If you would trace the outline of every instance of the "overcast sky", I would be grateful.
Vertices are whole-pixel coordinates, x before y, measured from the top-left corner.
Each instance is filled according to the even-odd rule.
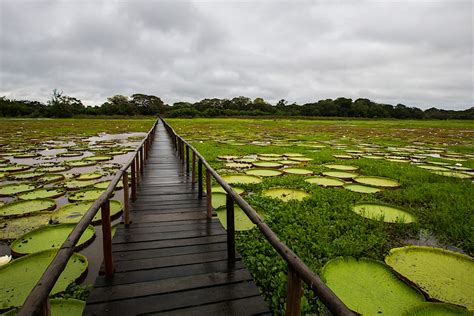
[[[299,103],[342,96],[354,98],[367,97],[374,101],[395,104],[399,103],[426,108],[433,106],[448,109],[462,109],[474,106],[473,86],[473,5],[471,0],[339,1],[169,1],[94,1],[0,0],[0,96],[47,101],[55,88],[80,99],[86,104],[102,104],[111,95],[141,93],[158,95],[168,104],[178,101],[197,101],[204,98],[231,98],[235,96],[261,97],[273,103],[281,99]]]

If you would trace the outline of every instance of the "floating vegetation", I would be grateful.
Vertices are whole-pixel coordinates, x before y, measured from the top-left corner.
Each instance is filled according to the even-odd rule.
[[[105,180],[107,181],[103,181],[93,184],[94,188],[99,189],[106,190],[110,184],[112,182],[109,180]],[[121,181],[119,181],[115,187],[115,190],[118,190],[123,189],[123,182]]]
[[[376,187],[393,188],[399,187],[400,183],[398,181],[391,179],[382,177],[368,176],[359,176],[354,178],[354,181],[358,182],[358,183]]]
[[[472,313],[466,309],[455,305],[443,303],[428,302],[424,302],[417,305],[411,308],[404,312],[403,316],[472,316]]]
[[[7,165],[5,166],[1,166],[0,168],[0,172],[18,172],[27,170],[31,168],[31,166],[27,165]]]
[[[66,190],[63,188],[41,188],[30,191],[24,193],[18,194],[18,198],[24,200],[40,199],[45,198],[53,198],[51,199],[57,198],[65,194]]]
[[[305,179],[305,181],[312,184],[316,184],[320,186],[327,187],[340,187],[344,186],[345,182],[339,179],[326,177],[315,176],[310,178]]]
[[[44,175],[46,173],[42,172],[36,171],[31,171],[29,172],[22,172],[14,173],[8,176],[11,180],[16,180],[20,181],[32,179],[40,177]]]
[[[325,164],[324,166],[330,169],[342,171],[355,171],[359,169],[358,167],[354,166],[347,165],[333,164]]]
[[[472,176],[466,173],[453,171],[432,171],[432,173],[443,176],[452,177],[463,179],[468,179],[472,178]]]
[[[420,246],[409,246],[405,247],[391,249],[389,255],[385,258],[385,262],[401,275],[411,281],[432,298],[440,301],[463,306],[469,309],[474,309],[474,259],[468,256],[439,248]]]
[[[358,175],[357,173],[341,171],[325,171],[327,172],[323,172],[321,173],[325,176],[336,178],[345,179],[352,179],[357,177]]]
[[[299,175],[306,175],[308,176],[313,174],[313,171],[308,169],[296,168],[285,168],[281,170],[286,174]]]
[[[246,174],[255,176],[264,177],[269,177],[278,176],[282,175],[282,172],[278,170],[268,169],[249,169],[245,171]]]
[[[94,202],[92,201],[82,201],[84,202],[79,202],[65,205],[54,212],[51,217],[51,221],[54,223],[78,223]],[[117,217],[122,210],[122,203],[117,200],[110,200],[110,214],[111,218]],[[92,222],[94,224],[100,223],[101,219],[101,211],[99,210]]]
[[[226,200],[227,194],[219,192],[213,192],[212,195],[212,207],[216,209],[218,208],[226,205]]]
[[[98,199],[105,191],[104,189],[85,189],[87,190],[82,190],[71,193],[70,193],[68,198],[70,202],[85,201],[94,201]]]
[[[57,225],[48,225],[29,232],[16,240],[11,245],[11,249],[14,254],[19,255],[23,255],[37,252],[45,250],[59,248],[76,226],[76,224],[61,224]],[[89,225],[82,235],[76,246],[76,249],[81,249],[90,243],[95,236],[95,231],[94,227]]]
[[[251,175],[226,175],[221,178],[229,184],[257,184],[262,182],[262,179],[259,177]]]
[[[100,178],[104,175],[103,174],[98,172],[95,172],[91,173],[83,173],[79,175],[76,179],[76,180],[81,181],[86,181],[95,180]]]
[[[56,204],[54,200],[50,199],[35,199],[33,200],[27,200],[14,202],[6,204],[0,207],[0,217],[6,217],[4,218],[13,217],[18,217],[36,213],[38,212],[54,210],[56,208]]]
[[[262,161],[258,161],[251,164],[254,165],[252,166],[259,168],[278,168],[282,167],[282,164],[278,162]]]
[[[64,184],[64,187],[68,190],[77,190],[92,186],[96,184],[97,183],[95,180],[83,181],[73,179],[73,180],[66,181]]]
[[[97,162],[92,160],[74,160],[72,161],[67,161],[66,164],[71,167],[82,167],[93,166],[97,164]]]
[[[21,306],[48,266],[56,255],[57,250],[46,250],[19,258],[0,268],[0,306],[5,309]],[[86,257],[77,253],[74,253],[57,281],[50,294],[52,295],[64,291],[69,284],[77,280],[86,272],[88,264]]]
[[[217,186],[212,186],[212,188],[211,188],[214,195],[214,192],[219,193],[226,193],[226,191],[219,185],[215,185]],[[232,186],[232,188],[236,193],[240,195],[244,193],[244,189],[240,188],[241,187],[236,187]]]
[[[356,184],[347,184],[343,186],[345,187],[344,188],[350,191],[360,193],[369,193],[367,194],[376,193],[382,191],[382,189],[374,187],[364,185]]]
[[[238,231],[243,231],[252,229],[256,225],[252,223],[252,222],[243,211],[240,207],[236,206],[234,208],[234,222],[235,230]],[[217,215],[219,220],[224,228],[227,229],[227,212],[225,207],[221,207],[216,210]]]
[[[300,201],[306,198],[309,198],[311,195],[302,190],[297,189],[279,188],[272,188],[274,189],[269,189],[262,192],[262,195],[267,197],[274,198],[287,202],[291,200],[296,200]]]
[[[361,259],[357,260],[350,257],[331,259],[323,268],[321,275],[328,287],[352,310],[363,315],[400,315],[407,310],[425,301],[422,294],[398,279],[396,275],[391,271],[389,267],[378,261],[367,259]]]
[[[114,158],[111,156],[107,156],[103,155],[105,156],[92,156],[84,158],[84,160],[90,161],[94,161],[96,162],[112,160]]]
[[[43,226],[48,225],[50,218],[50,214],[40,213],[36,213],[36,215],[31,216],[27,216],[15,218],[0,218],[0,240],[8,240],[15,239],[28,232],[39,227]]]
[[[373,203],[360,203],[353,206],[352,211],[364,217],[375,220],[381,220],[385,222],[392,223],[406,223],[404,224],[415,222],[417,221],[414,215],[408,212],[397,207],[387,205],[383,204]]]
[[[31,191],[37,188],[38,186],[34,184],[28,183],[15,183],[13,184],[9,184],[1,186],[0,187],[0,197],[3,196],[12,196],[21,193]]]

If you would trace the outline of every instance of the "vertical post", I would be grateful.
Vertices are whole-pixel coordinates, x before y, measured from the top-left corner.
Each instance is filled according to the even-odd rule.
[[[144,155],[145,151],[144,150],[144,146],[142,146],[140,150],[140,174],[143,175],[144,171]]]
[[[228,261],[231,262],[235,262],[235,235],[234,212],[234,203],[233,199],[230,194],[226,194],[226,213],[227,235],[227,245]]]
[[[139,172],[140,168],[139,163],[139,156],[137,155],[134,160],[135,161],[135,165],[136,185],[138,188],[140,181],[140,177]]]
[[[288,276],[287,293],[286,316],[294,316],[301,314],[300,306],[301,308],[302,287],[302,283],[300,278],[293,269],[289,265],[288,270]]]
[[[129,225],[130,223],[129,210],[129,191],[128,176],[128,172],[124,170],[122,178],[123,186],[124,206],[124,223],[125,225]]]
[[[211,180],[211,176],[210,172],[206,167],[206,188],[207,208],[207,218],[210,219],[212,218],[212,208],[213,210],[212,203],[212,193]]]
[[[193,188],[196,181],[196,155],[193,150],[192,157],[192,187],[193,185]]]
[[[105,277],[112,277],[114,272],[112,254],[112,236],[111,231],[110,208],[110,203],[108,199],[101,205],[101,214],[102,232],[104,264],[105,266]]]
[[[41,314],[39,315],[44,316],[51,316],[51,308],[49,300],[47,297],[42,307]]]
[[[198,197],[200,200],[203,196],[203,187],[202,170],[202,161],[200,158],[198,161]]]
[[[190,162],[189,151],[189,147],[188,145],[184,146],[186,147],[186,175],[188,175],[190,171]]]
[[[136,200],[137,193],[136,178],[135,158],[132,162],[131,165],[131,186],[132,184],[131,193],[131,200],[134,201]]]
[[[144,160],[146,161],[148,157],[148,145],[149,147],[148,141],[148,137],[147,137],[144,142],[143,147],[144,145]]]

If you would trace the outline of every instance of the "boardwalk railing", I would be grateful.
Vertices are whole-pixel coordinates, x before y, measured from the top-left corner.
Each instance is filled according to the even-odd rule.
[[[332,313],[336,315],[355,315],[326,285],[292,250],[287,247],[258,215],[254,209],[222,179],[219,175],[196,149],[175,132],[172,127],[162,120],[167,131],[171,137],[177,151],[179,157],[185,164],[187,174],[192,171],[192,183],[194,184],[196,180],[196,161],[197,163],[197,170],[198,194],[199,198],[203,198],[203,166],[205,167],[206,181],[207,215],[208,219],[212,217],[212,197],[211,176],[226,191],[227,233],[227,252],[229,261],[235,261],[235,236],[234,213],[234,203],[237,204],[257,227],[271,245],[288,264],[288,278],[286,315],[300,315],[300,309],[301,299],[303,292],[302,281],[306,283],[308,286],[328,309]],[[190,161],[192,161],[192,166],[190,169]],[[189,155],[191,150],[192,156]]]
[[[112,277],[114,270],[112,256],[112,241],[109,199],[113,196],[115,187],[121,180],[123,183],[124,196],[123,215],[125,225],[130,224],[129,207],[129,198],[136,200],[138,182],[144,170],[144,163],[148,156],[149,150],[153,141],[158,120],[156,120],[152,127],[148,132],[145,137],[137,148],[133,153],[133,157],[117,172],[106,190],[94,203],[84,215],[59,249],[55,257],[33,289],[29,294],[18,314],[22,316],[31,315],[50,315],[48,296],[67,264],[75,249],[75,247],[83,233],[91,222],[100,209],[101,211],[101,221],[103,240],[103,251],[105,274],[106,277]],[[130,181],[131,187],[131,193],[130,191],[128,175],[128,169],[130,169],[131,177]]]

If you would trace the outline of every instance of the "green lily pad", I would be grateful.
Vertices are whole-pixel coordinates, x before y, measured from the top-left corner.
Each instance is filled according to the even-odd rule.
[[[213,192],[212,195],[212,204],[213,208],[217,209],[218,208],[226,205],[226,198],[227,194],[218,192]]]
[[[19,258],[0,268],[0,307],[4,309],[21,306],[44,272],[56,255],[57,250],[47,250]],[[69,284],[77,280],[86,272],[88,264],[86,257],[77,253],[74,253],[57,281],[50,294],[52,295],[64,291]]]
[[[37,188],[37,185],[29,183],[16,183],[12,184],[9,184],[1,186],[0,187],[0,196],[13,196],[13,195],[25,192],[31,191]]]
[[[296,200],[300,201],[311,196],[310,194],[302,190],[297,189],[279,188],[272,188],[274,189],[269,189],[262,192],[262,196],[263,195],[267,197],[279,199],[283,201],[287,202],[291,200]]]
[[[301,162],[292,160],[279,160],[278,162],[283,165],[292,166],[301,164]]]
[[[428,170],[435,171],[449,171],[449,169],[445,167],[433,165],[417,165],[417,167]]]
[[[61,181],[65,179],[64,175],[60,174],[46,174],[36,180],[37,182],[44,183],[49,183]]]
[[[94,183],[94,188],[99,189],[101,189],[106,190],[110,184],[112,182],[109,180],[105,180],[107,181],[102,181],[95,184]],[[123,188],[123,182],[121,181],[119,181],[116,186],[115,189],[115,190],[119,190]]]
[[[329,171],[325,172],[322,172],[323,175],[330,177],[344,179],[352,179],[358,176],[358,174],[357,173],[341,171]]]
[[[65,166],[50,166],[48,167],[41,167],[36,170],[44,172],[50,172],[52,173],[65,171],[70,169],[69,167]]]
[[[344,185],[344,188],[350,191],[360,193],[376,193],[382,191],[382,189],[374,187],[357,184],[348,184]]]
[[[39,228],[28,233],[15,240],[11,245],[12,252],[19,255],[23,255],[41,251],[51,249],[55,249],[61,247],[61,246],[77,224],[68,224],[50,225]],[[95,229],[90,224],[81,237],[76,246],[76,250],[81,249],[89,244],[95,236]]]
[[[401,275],[415,284],[432,298],[441,301],[458,305],[463,306],[469,309],[474,309],[474,259],[471,257],[443,249],[423,246],[408,246],[404,247],[391,249],[389,255],[385,258],[385,262]]]
[[[311,170],[299,168],[285,168],[281,170],[286,174],[299,175],[312,175],[313,173],[313,171]]]
[[[84,158],[84,160],[93,161],[105,161],[112,160],[113,158],[112,156],[108,156],[104,155],[105,156],[92,156]]]
[[[72,161],[67,161],[66,164],[71,167],[83,167],[96,165],[97,163],[96,161],[88,160],[74,160]]]
[[[217,159],[222,160],[232,160],[238,158],[238,156],[228,155],[220,155],[222,156],[218,156]]]
[[[393,188],[401,186],[399,185],[401,184],[397,181],[392,179],[382,177],[368,176],[359,176],[355,178],[354,177],[354,181],[359,182],[357,183],[368,185],[370,186],[381,187]]]
[[[453,177],[463,179],[468,179],[472,178],[472,176],[466,173],[453,171],[431,171],[434,173],[438,175],[450,177]]]
[[[4,166],[0,167],[0,172],[16,172],[23,171],[27,170],[31,168],[31,166],[27,165],[6,165],[8,166]]]
[[[219,185],[214,185],[216,186],[212,186],[212,189],[211,187],[213,194],[214,192],[219,193],[226,193],[226,191]],[[240,188],[241,187],[236,187],[232,186],[232,188],[236,193],[240,195],[244,193],[244,189]]]
[[[470,312],[466,309],[455,305],[443,303],[425,302],[417,305],[411,308],[404,313],[403,312],[403,316],[472,316],[472,312]]]
[[[345,182],[339,179],[326,177],[322,177],[316,176],[317,177],[313,177],[305,179],[305,181],[312,184],[316,184],[325,187],[340,187],[344,186]]]
[[[83,153],[79,152],[63,152],[65,153],[60,153],[56,155],[59,157],[78,157],[83,155]]]
[[[281,154],[265,153],[261,153],[263,154],[258,154],[259,157],[266,157],[281,158],[282,156]]]
[[[282,172],[277,170],[269,169],[249,169],[245,171],[245,173],[250,175],[262,177],[267,177],[278,176],[282,174]]]
[[[80,220],[92,205],[95,201],[84,201],[66,205],[60,208],[53,213],[51,217],[51,221],[55,223],[78,223]],[[117,200],[110,200],[110,214],[112,219],[119,215],[122,210],[122,203]],[[100,209],[93,219],[92,223],[96,224],[101,222],[101,212]]]
[[[33,200],[24,200],[10,203],[3,205],[0,209],[0,217],[18,217],[43,211],[48,211],[56,209],[56,204],[54,200],[50,199],[35,199]]]
[[[340,159],[352,159],[355,157],[351,155],[337,154],[336,154],[332,156],[335,158]]]
[[[234,208],[234,226],[236,231],[242,231],[249,230],[256,226],[247,216],[240,207],[236,206]],[[216,210],[217,215],[219,220],[224,228],[227,229],[227,218],[226,207],[221,207]]]
[[[95,180],[85,181],[80,181],[73,179],[64,183],[64,187],[68,190],[76,190],[92,186],[97,183]]]
[[[238,183],[243,184],[257,184],[262,182],[262,178],[254,176],[250,175],[226,175],[221,178],[229,184],[234,184]]]
[[[256,161],[258,162],[254,162],[253,165],[254,166],[258,168],[278,168],[282,167],[282,164],[278,163],[279,162],[263,161]]]
[[[312,158],[304,157],[290,157],[289,159],[294,161],[303,162],[308,162],[313,160]]]
[[[324,166],[330,169],[342,171],[354,171],[359,169],[359,167],[347,165],[335,164],[325,164]]]
[[[40,188],[35,190],[19,194],[17,198],[24,200],[28,200],[46,198],[51,198],[53,199],[61,196],[65,194],[66,190],[62,188]]]
[[[283,156],[288,157],[301,157],[305,155],[298,153],[286,153],[284,154],[283,155]]]
[[[415,289],[398,279],[388,266],[380,262],[365,258],[357,260],[350,257],[332,259],[326,263],[322,270],[321,276],[329,288],[352,310],[363,315],[400,315],[405,311],[423,302],[424,298],[422,294]]]
[[[251,168],[252,166],[253,165],[248,163],[232,162],[228,162],[230,163],[226,163],[225,166],[226,168],[235,169],[242,169]]]
[[[82,181],[86,181],[95,180],[100,178],[104,175],[103,174],[98,172],[94,172],[92,173],[84,173],[79,175],[75,180]]]
[[[71,193],[70,193],[68,198],[70,202],[83,201],[94,201],[98,199],[105,191],[104,189],[85,189],[87,190],[82,190]]]
[[[370,219],[377,220],[381,219],[385,222],[394,223],[411,223],[417,221],[416,217],[411,213],[397,207],[387,205],[383,204],[373,203],[360,203],[353,206],[352,211],[362,216]]]
[[[0,240],[9,240],[16,239],[28,232],[34,229],[38,228],[42,226],[48,225],[50,218],[50,214],[39,213],[34,215],[15,218],[10,218],[6,219],[0,217]]]
[[[43,172],[35,171],[32,171],[28,172],[20,172],[9,175],[8,178],[12,179],[13,180],[20,180],[18,181],[32,179],[40,177],[46,173]]]
[[[13,155],[14,158],[19,159],[34,158],[40,156],[40,154],[36,153],[20,153],[22,154],[17,154]]]

